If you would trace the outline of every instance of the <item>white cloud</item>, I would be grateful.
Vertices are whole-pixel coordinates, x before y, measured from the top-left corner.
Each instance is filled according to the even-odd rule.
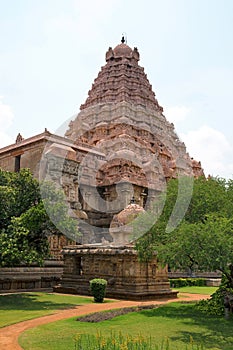
[[[223,133],[206,125],[202,125],[198,130],[191,131],[186,134],[181,135],[182,139],[186,145],[187,150],[190,154],[190,156],[195,158],[196,160],[200,160],[204,169],[206,175],[211,174],[209,175],[219,176],[227,178],[232,178],[233,170],[233,146],[227,139]]]
[[[12,124],[14,116],[12,109],[9,105],[5,104],[2,102],[3,96],[0,96],[0,147],[2,147],[10,143],[12,143],[12,138],[8,135],[7,131]]]
[[[173,106],[169,107],[166,107],[164,108],[164,112],[166,117],[170,122],[175,123],[185,120],[188,114],[190,113],[191,109],[185,106]]]

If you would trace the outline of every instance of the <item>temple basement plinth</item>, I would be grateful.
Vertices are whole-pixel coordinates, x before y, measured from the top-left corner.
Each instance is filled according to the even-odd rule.
[[[159,267],[156,258],[156,253],[150,262],[144,263],[139,262],[137,252],[132,245],[110,246],[105,246],[104,245],[87,245],[71,246],[63,248],[64,264],[64,270],[60,286],[53,287],[55,292],[68,293],[84,295],[90,295],[89,281],[94,278],[102,278],[107,280],[107,285],[106,296],[112,298],[135,300],[149,300],[163,298],[176,298],[177,292],[172,291],[169,284],[167,267],[163,268]]]

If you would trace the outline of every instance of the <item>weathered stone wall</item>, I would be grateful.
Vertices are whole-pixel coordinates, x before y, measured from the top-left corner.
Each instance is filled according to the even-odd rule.
[[[50,254],[52,259],[58,260],[62,260],[63,258],[61,251],[62,251],[63,247],[68,245],[70,244],[74,245],[77,243],[73,241],[72,241],[68,238],[65,236],[61,234],[60,235],[56,234],[54,234],[49,236],[48,237],[48,241],[50,249]]]
[[[0,268],[0,293],[20,292],[25,291],[29,291],[52,290],[53,286],[57,284],[60,280],[63,272],[63,262],[56,262],[50,261],[46,263],[44,267],[8,267]]]
[[[29,168],[34,176],[38,178],[39,174],[39,170],[40,162],[43,152],[46,143],[45,140],[40,140],[40,141],[33,143],[25,145],[25,144],[20,147],[13,147],[7,151],[3,152],[3,148],[0,157],[0,167],[5,170],[13,172],[16,170],[15,165],[16,157],[20,157],[20,168]]]
[[[207,287],[208,286],[220,286],[221,282],[221,278],[222,276],[221,272],[202,272],[198,271],[194,273],[196,274],[191,277],[200,278],[201,278],[205,279]],[[186,271],[175,271],[171,272],[168,272],[168,275],[169,279],[184,278],[189,278],[192,276],[189,275],[191,274]]]

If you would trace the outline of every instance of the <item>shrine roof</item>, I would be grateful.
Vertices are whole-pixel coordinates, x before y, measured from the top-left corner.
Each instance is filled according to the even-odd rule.
[[[139,105],[160,111],[162,114],[163,108],[159,105],[146,74],[145,74],[144,69],[138,63],[140,57],[137,47],[132,48],[123,42],[112,49],[110,46],[106,54],[106,64],[102,67],[89,92],[85,103],[80,106],[81,110],[98,104],[115,103],[125,101],[137,105]]]

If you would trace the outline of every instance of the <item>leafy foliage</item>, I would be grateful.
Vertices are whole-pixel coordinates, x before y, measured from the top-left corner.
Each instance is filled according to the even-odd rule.
[[[227,281],[226,277],[223,276],[221,284],[217,291],[210,296],[212,297],[208,300],[201,300],[201,301],[197,303],[197,308],[201,311],[208,314],[213,315],[221,316],[224,315],[225,311],[224,302],[224,295],[225,297],[226,293],[230,293],[233,294],[233,289],[229,286],[229,282]]]
[[[170,218],[174,213],[173,209],[176,203],[176,199],[179,188],[179,184],[178,180],[172,180],[168,182],[165,205],[156,223],[150,228],[146,234],[137,241],[137,247],[141,260],[149,260],[155,250],[157,251],[159,260],[161,264],[167,264],[174,269],[207,271],[221,271],[228,281],[229,285],[233,288],[233,214],[232,210],[233,204],[233,181],[226,182],[224,179],[214,178],[206,179],[202,177],[194,180],[193,187],[193,192],[188,209],[179,225],[172,230],[167,229],[167,225]],[[136,225],[145,226],[145,217],[142,213]],[[184,201],[185,191],[185,186],[181,195],[180,202]],[[155,208],[147,215],[152,216]],[[177,209],[177,217],[181,213]]]
[[[170,279],[170,284],[172,288],[178,288],[188,286],[205,286],[206,284],[206,283],[205,279],[201,278],[173,278],[175,279]]]
[[[49,256],[48,238],[48,234],[55,233],[59,234],[60,230],[56,226],[50,219],[50,212],[46,212],[47,208],[52,207],[53,215],[57,215],[60,226],[74,236],[78,234],[76,222],[68,217],[62,193],[57,192],[53,185],[46,183],[41,186],[51,196],[47,198],[51,198],[55,199],[52,204],[44,204],[41,198],[39,183],[32,175],[28,169],[23,169],[17,173],[13,173],[0,170],[0,266],[14,266],[22,264],[30,264],[34,262],[41,264],[45,258]]]
[[[107,283],[108,282],[104,279],[96,278],[91,280],[90,283],[91,292],[94,297],[94,301],[100,303],[102,303],[104,299]]]
[[[29,208],[36,205],[40,200],[40,190],[38,181],[32,177],[32,175],[28,169],[24,169],[19,172],[15,173],[7,172],[0,169],[0,219],[1,217],[0,225],[0,229],[5,228],[9,225],[13,216],[18,217],[23,213]]]

